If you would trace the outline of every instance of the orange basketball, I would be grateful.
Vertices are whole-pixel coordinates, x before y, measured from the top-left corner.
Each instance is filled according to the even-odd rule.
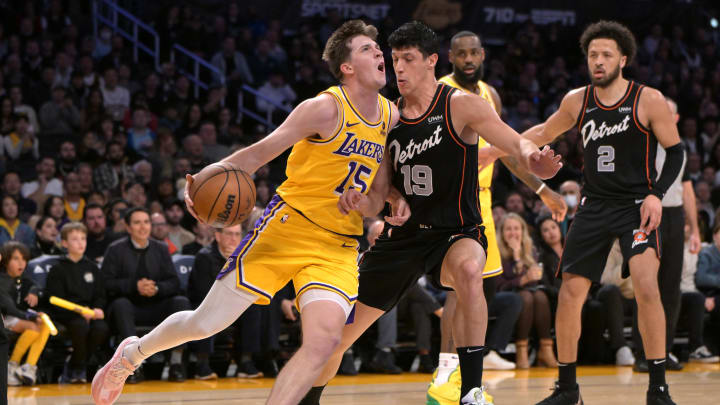
[[[227,162],[218,162],[208,166],[193,176],[194,180],[190,187],[190,197],[194,204],[194,209],[200,218],[209,225],[216,228],[223,228],[242,223],[251,213],[256,200],[256,191],[253,181],[247,173]]]

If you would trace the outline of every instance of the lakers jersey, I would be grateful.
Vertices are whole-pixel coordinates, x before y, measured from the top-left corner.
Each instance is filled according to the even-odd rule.
[[[342,85],[331,87],[323,92],[332,95],[336,102],[338,110],[338,122],[334,135],[329,138],[309,137],[295,144],[288,159],[286,171],[287,179],[276,191],[285,202],[315,224],[337,234],[359,236],[363,233],[362,215],[352,210],[349,215],[342,215],[337,207],[338,199],[350,186],[367,195],[384,155],[386,139],[391,119],[391,105],[388,99],[378,95],[378,108],[380,112],[380,121],[371,122],[362,116],[353,105]]]
[[[485,189],[489,189],[491,185],[494,166],[494,164],[490,164],[479,171],[478,178],[479,186]],[[490,103],[494,110],[496,110],[496,106],[493,100],[489,86],[481,80],[478,80],[477,84],[479,89],[479,93],[476,93]],[[439,79],[439,81],[453,87],[468,92],[472,92],[458,84],[452,75],[446,75]],[[481,148],[487,145],[487,142],[481,137],[478,138],[478,148]]]

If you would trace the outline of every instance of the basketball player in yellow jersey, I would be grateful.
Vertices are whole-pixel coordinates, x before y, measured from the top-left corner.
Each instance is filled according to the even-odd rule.
[[[493,87],[482,81],[485,53],[478,35],[469,31],[460,31],[452,37],[449,59],[453,66],[453,73],[442,77],[438,81],[467,92],[477,94],[489,102],[498,115],[502,115],[502,104],[498,93]],[[444,307],[441,323],[441,350],[438,369],[428,390],[428,404],[445,403],[446,399],[455,404],[460,398],[451,398],[457,395],[460,382],[458,373],[453,374],[453,379],[447,384],[451,373],[459,365],[452,336],[452,326],[450,321],[453,317],[458,297],[454,291],[448,291]],[[482,218],[488,243],[486,264],[483,271],[485,296],[489,307],[495,291],[495,283],[490,278],[502,274],[501,259],[497,244],[495,226],[492,214],[492,202],[491,187],[494,164],[479,168],[479,195]],[[502,161],[509,170],[531,189],[535,191],[552,213],[554,218],[561,221],[565,215],[567,208],[562,196],[545,186],[544,182],[523,168],[514,157],[506,156]],[[492,369],[493,362],[504,363],[498,367],[508,367],[512,364],[501,359],[488,338],[489,353],[485,360],[485,369]],[[483,138],[479,138],[479,148],[486,147],[487,143]]]
[[[267,304],[276,292],[292,280],[297,292],[297,305],[301,312],[303,341],[301,347],[281,372],[267,402],[274,405],[295,405],[307,391],[340,341],[343,328],[357,298],[358,286],[357,257],[358,239],[362,234],[362,216],[376,216],[387,199],[393,206],[393,217],[386,218],[390,223],[402,224],[410,215],[402,197],[389,198],[390,165],[383,158],[388,130],[394,126],[399,116],[396,107],[377,92],[386,84],[383,55],[375,41],[377,29],[358,20],[345,23],[333,33],[326,45],[323,57],[341,84],[301,103],[277,129],[263,140],[222,160],[251,174],[294,144],[287,166],[287,178],[255,226],[228,260],[202,304],[196,310],[174,313],[143,338],[131,337],[122,341],[111,361],[99,371],[93,381],[92,394],[96,404],[112,404],[119,396],[126,379],[146,357],[188,341],[206,338],[226,328],[254,303]],[[193,177],[189,176],[185,199],[189,209],[195,215],[187,192]]]

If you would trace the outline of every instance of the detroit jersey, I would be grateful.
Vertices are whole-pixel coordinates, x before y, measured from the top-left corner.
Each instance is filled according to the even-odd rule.
[[[391,110],[390,101],[378,94],[378,107],[381,113],[380,121],[371,122],[362,116],[353,105],[342,85],[331,87],[323,92],[334,96],[338,110],[338,123],[336,131],[331,138],[324,140],[318,137],[305,139],[295,144],[288,159],[286,171],[287,179],[276,191],[289,206],[302,213],[308,219],[319,226],[337,234],[359,236],[363,233],[362,215],[353,210],[347,215],[342,215],[337,207],[338,198],[348,188],[353,187],[362,193],[367,194],[384,156],[387,133],[391,118]]]
[[[490,164],[481,169],[479,167],[478,179],[480,188],[485,189],[490,189],[492,182],[492,178],[494,170],[494,163]],[[491,94],[490,88],[486,83],[481,80],[478,80],[477,84],[479,91],[478,95],[487,101],[492,107],[494,111],[497,109]],[[439,79],[439,81],[452,87],[470,92],[470,91],[461,86],[454,78],[453,74],[449,74]],[[488,145],[488,143],[481,137],[478,138],[478,149]]]
[[[583,107],[579,115],[578,128],[584,146],[584,179],[583,194],[591,198],[615,200],[630,199],[643,200],[649,193],[657,176],[655,165],[657,149],[657,140],[652,131],[641,124],[637,116],[637,106],[643,86],[631,80],[623,97],[615,104],[611,106],[603,105],[597,97],[595,87],[590,85],[585,88]]]
[[[403,227],[418,227],[447,229],[482,223],[478,195],[477,144],[465,144],[453,129],[450,111],[450,98],[455,89],[444,84],[439,84],[429,108],[421,117],[413,119],[401,116],[398,123],[391,131],[388,140],[388,147],[394,170],[392,184],[399,190],[410,206],[411,216]],[[402,98],[399,104],[402,111]]]

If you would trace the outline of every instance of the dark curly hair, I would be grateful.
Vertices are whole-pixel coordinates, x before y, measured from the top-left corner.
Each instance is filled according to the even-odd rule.
[[[333,32],[327,42],[322,55],[322,59],[328,63],[331,72],[335,78],[342,82],[343,75],[339,67],[348,60],[351,52],[349,45],[353,38],[360,35],[364,35],[376,41],[378,33],[377,29],[373,25],[369,25],[360,20],[351,20],[346,22]]]
[[[423,23],[419,21],[412,21],[402,25],[391,34],[388,39],[389,46],[393,49],[400,49],[413,47],[417,47],[426,59],[430,54],[439,53],[440,43],[438,36],[433,30]]]
[[[631,31],[624,25],[618,22],[614,21],[601,20],[588,26],[581,35],[579,43],[584,55],[587,56],[589,44],[593,39],[601,38],[614,40],[617,44],[622,54],[627,57],[626,67],[631,64],[635,56],[637,48],[635,37]]]

